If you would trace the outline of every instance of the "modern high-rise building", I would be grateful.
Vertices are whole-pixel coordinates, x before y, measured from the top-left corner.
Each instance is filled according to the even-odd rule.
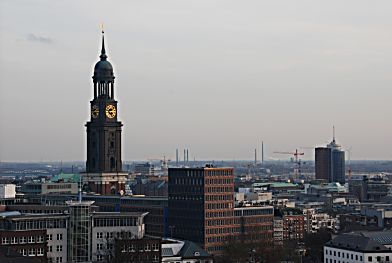
[[[203,247],[208,253],[217,254],[221,253],[225,244],[233,234],[234,228],[234,174],[233,168],[217,168],[207,165],[206,167],[198,168],[169,168],[169,183],[168,187],[169,197],[169,216],[168,220],[169,234],[172,237],[193,241]]]
[[[332,142],[325,147],[317,147],[315,150],[315,175],[316,179],[320,179],[325,180],[329,182],[338,182],[344,184],[345,182],[345,154],[344,150],[342,150],[340,145],[336,143],[335,135]]]
[[[107,59],[104,41],[104,33],[102,30],[102,46],[100,60],[96,64],[94,68],[93,81],[93,98],[90,102],[91,106],[91,114],[90,121],[86,122],[87,132],[87,152],[86,171],[83,175],[84,190],[90,192],[95,192],[104,195],[111,195],[123,193],[125,189],[125,182],[127,174],[122,171],[121,147],[121,139],[122,123],[117,120],[118,111],[117,108],[117,102],[114,96],[114,79],[113,68],[111,64]]]

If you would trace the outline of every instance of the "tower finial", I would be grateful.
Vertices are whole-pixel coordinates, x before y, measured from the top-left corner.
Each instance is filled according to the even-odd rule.
[[[106,53],[104,39],[104,27],[102,22],[100,25],[100,27],[102,34],[102,43],[101,54],[100,56],[101,60],[106,60],[107,56]]]

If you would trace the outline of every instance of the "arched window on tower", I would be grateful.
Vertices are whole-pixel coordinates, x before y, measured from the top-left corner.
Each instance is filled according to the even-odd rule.
[[[111,157],[110,160],[110,167],[111,169],[115,169],[115,161],[114,157]]]

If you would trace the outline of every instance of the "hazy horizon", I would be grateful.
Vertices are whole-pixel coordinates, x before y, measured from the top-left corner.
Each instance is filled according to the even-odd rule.
[[[285,159],[290,157],[273,154],[274,151],[293,151],[304,148],[304,159],[313,159],[312,151],[306,148],[326,145],[332,138],[332,126],[335,125],[337,142],[351,151],[351,160],[390,160],[392,155],[392,123],[389,117],[392,107],[392,2],[384,0],[375,2],[361,0],[333,1],[224,1],[190,0],[98,2],[94,1],[2,0],[0,7],[0,161],[84,161],[86,153],[86,133],[84,125],[89,118],[89,102],[92,98],[92,78],[93,66],[98,59],[101,39],[99,23],[105,23],[107,59],[114,65],[115,83],[115,96],[119,103],[119,120],[124,123],[122,151],[124,161],[169,157],[174,161],[176,149],[190,148],[189,160],[253,160],[255,146],[260,151],[260,143],[264,141],[267,158]]]

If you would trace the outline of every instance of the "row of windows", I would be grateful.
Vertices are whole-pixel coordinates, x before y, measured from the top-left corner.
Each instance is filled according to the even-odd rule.
[[[232,238],[229,236],[215,236],[211,237],[208,237],[207,240],[208,243],[217,243],[226,242],[230,239],[228,238]]]
[[[213,220],[207,220],[207,226],[218,226],[223,225],[221,226],[226,225],[232,225],[233,221],[232,219],[217,219]]]
[[[174,178],[174,179],[171,183],[174,181],[174,184],[179,185],[187,185],[198,186],[196,185],[202,186],[204,182],[203,183],[203,178],[184,178],[178,177],[180,178]]]
[[[170,200],[190,200],[199,201],[203,201],[203,196],[201,195],[173,195],[175,196],[171,195],[169,197]],[[186,192],[185,190],[184,192]]]
[[[123,226],[135,226],[139,225],[139,220],[136,218],[97,218],[95,219],[94,220],[94,227],[104,227]]]
[[[259,223],[264,223],[266,222],[273,223],[273,218],[271,217],[254,217],[250,218],[243,218],[243,219],[246,224]]]
[[[45,243],[44,236],[30,236],[28,237],[2,237],[2,239],[1,240],[3,245],[6,244],[14,244],[39,243]]]
[[[231,194],[228,194],[224,195],[206,195],[205,198],[206,201],[221,201],[225,200],[232,201],[233,199],[233,195]]]
[[[56,240],[63,240],[63,235],[62,233],[58,233],[56,236]],[[49,241],[53,240],[53,235],[51,234],[47,234],[47,240]]]
[[[38,230],[43,229],[62,228],[66,228],[66,219],[49,219],[47,220],[41,220],[25,221],[21,221],[13,222],[12,226],[11,227],[12,230]]]
[[[215,187],[206,187],[206,192],[209,193],[216,193],[229,192],[233,192],[233,187],[227,187],[217,186]]]
[[[47,189],[68,189],[72,188],[72,184],[48,184],[47,187]]]
[[[273,209],[271,208],[263,208],[259,209],[255,208],[256,209],[235,209],[235,215],[238,216],[246,216],[263,215],[273,215]]]
[[[232,211],[222,211],[220,212],[206,212],[206,218],[213,218],[228,217],[232,217]]]
[[[123,253],[127,252],[131,253],[138,252],[144,252],[155,251],[159,251],[159,244],[155,243],[151,243],[153,244],[138,245],[132,244],[127,245],[123,245],[121,248],[121,252]]]
[[[31,248],[27,249],[20,249],[19,252],[21,255],[26,256],[44,256],[44,249],[42,248]]]
[[[206,179],[206,184],[216,184],[214,185],[221,184],[219,185],[224,184],[231,184],[233,183],[233,179],[228,179],[224,178],[226,179]]]
[[[273,226],[271,225],[266,225],[262,226],[249,226],[245,227],[245,231],[248,232],[257,232],[262,231],[273,230]]]
[[[62,252],[63,250],[63,246],[61,245],[57,245],[56,248],[57,253],[58,252]],[[48,252],[53,252],[53,246],[48,246]]]
[[[131,232],[124,231],[122,232],[97,232],[96,234],[96,238],[99,239],[103,239],[103,238],[107,239],[120,238],[124,239],[129,238],[131,239],[135,237],[133,233]]]
[[[207,176],[233,176],[233,170],[207,170]]]
[[[229,203],[208,203],[207,205],[207,209],[228,209],[229,207]],[[232,204],[230,202],[230,208],[232,208]]]
[[[343,260],[344,258],[353,260],[355,260],[353,259],[362,261],[363,259],[361,255],[350,253],[346,252],[346,253],[338,251],[334,251],[326,249],[325,252],[326,255],[341,257]],[[373,257],[378,262],[379,262],[383,259],[381,258],[383,257],[379,256],[376,257],[368,256],[368,261],[371,262],[373,261]],[[389,261],[391,257],[387,256],[385,257],[385,261]],[[332,259],[330,259],[330,262],[332,263]],[[344,263],[339,261],[338,263]],[[328,263],[328,261],[325,262]]]
[[[237,229],[233,228],[208,228],[206,229],[206,233],[207,235],[220,234],[227,234],[232,233]]]

